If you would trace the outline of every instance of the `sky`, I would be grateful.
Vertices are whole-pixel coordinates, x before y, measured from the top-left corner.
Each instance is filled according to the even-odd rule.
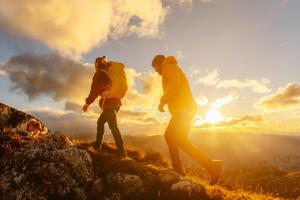
[[[198,104],[198,110],[192,125],[192,132],[226,132],[239,133],[243,132],[277,134],[298,134],[300,115],[300,59],[300,21],[300,2],[296,0],[113,0],[92,0],[87,2],[62,0],[39,0],[12,1],[0,0],[0,102],[30,113],[43,121],[50,129],[78,135],[95,133],[97,119],[100,112],[97,99],[91,106],[88,113],[84,113],[80,110],[89,91],[94,69],[94,61],[97,56],[106,55],[108,59],[125,63],[129,89],[122,103],[122,107],[118,115],[118,120],[121,131],[125,134],[140,135],[162,134],[170,116],[168,113],[158,113],[157,106],[162,93],[161,78],[151,69],[151,60],[157,53],[175,57],[189,80],[194,97]]]

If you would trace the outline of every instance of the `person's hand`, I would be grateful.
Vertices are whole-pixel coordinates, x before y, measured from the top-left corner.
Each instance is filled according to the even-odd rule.
[[[82,109],[84,111],[82,112],[87,112],[88,110],[88,106],[90,105],[86,104],[85,104]]]
[[[164,108],[164,104],[160,103],[158,107],[158,110],[161,112],[165,112]]]

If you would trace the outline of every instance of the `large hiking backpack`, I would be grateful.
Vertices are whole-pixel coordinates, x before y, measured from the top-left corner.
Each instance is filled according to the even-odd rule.
[[[126,75],[124,70],[124,66],[122,63],[114,62],[110,62],[110,64],[107,70],[104,70],[104,71],[108,76],[110,80],[111,86],[106,90],[102,93],[101,97],[104,98],[123,98],[125,95],[128,87],[127,84],[127,80]]]

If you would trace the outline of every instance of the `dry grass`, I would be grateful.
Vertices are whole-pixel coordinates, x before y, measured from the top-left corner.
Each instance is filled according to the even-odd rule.
[[[142,176],[149,170],[157,174],[157,171],[169,166],[167,162],[161,154],[157,152],[143,152],[135,148],[126,146],[126,150],[129,158],[121,159],[117,158],[114,154],[116,151],[115,144],[105,144],[102,151],[95,150],[90,143],[85,143],[76,141],[75,143],[78,148],[84,149],[88,151],[92,158],[94,167],[97,174],[104,178],[108,171],[114,171],[130,173],[137,174]],[[275,200],[279,199],[266,192],[262,193],[262,191],[248,191],[241,188],[236,188],[233,190],[228,189],[221,186],[213,186],[213,187],[208,184],[208,177],[204,170],[198,169],[186,169],[188,178],[205,186],[210,198],[214,200]]]
[[[221,181],[222,186],[232,190],[243,189],[248,191],[264,193],[268,193],[274,196],[282,198],[293,199],[297,199],[300,195],[300,172],[285,172],[277,169],[277,168],[270,166],[259,166],[261,167],[249,168],[244,168],[233,170],[228,170],[223,173]]]
[[[248,190],[240,189],[230,190],[219,185],[211,186],[209,184],[207,180],[208,180],[206,175],[201,174],[201,176],[205,178],[206,179],[200,178],[197,176],[188,175],[188,178],[205,186],[206,190],[209,195],[210,198],[214,200],[279,200],[280,198],[272,196],[272,194],[264,193],[256,191],[257,192],[246,191]]]

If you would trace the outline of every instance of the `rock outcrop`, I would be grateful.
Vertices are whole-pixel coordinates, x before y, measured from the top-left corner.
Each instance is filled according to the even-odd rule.
[[[196,200],[211,199],[207,193],[206,188],[200,184],[187,179],[166,168],[167,162],[163,161],[161,157],[152,164],[154,154],[148,155],[141,155],[136,151],[128,149],[128,157],[122,159],[114,155],[115,148],[111,145],[107,145],[101,151],[94,149],[90,143],[75,141],[62,134],[48,132],[48,133],[34,138],[11,129],[2,129],[0,133],[0,200],[25,199],[88,199],[111,200],[155,200],[153,199],[166,200],[172,199],[181,200]],[[0,115],[1,123],[8,127],[14,127],[16,124],[9,124],[14,122],[12,113],[9,116],[7,110],[17,112],[19,116],[25,116],[26,119],[19,118],[17,123],[25,125],[28,120],[28,116],[31,116],[1,104],[1,111]]]
[[[5,132],[12,131],[19,134],[24,135],[29,135],[29,134],[26,129],[28,124],[30,121],[31,120],[35,120],[41,123],[42,127],[43,125],[44,124],[34,117],[28,114],[15,109],[2,103],[0,103],[0,132]]]
[[[91,159],[89,155],[86,151],[78,149],[64,135],[48,134],[44,140],[38,143],[29,144],[6,153],[1,160],[0,165],[0,192],[3,199],[56,199],[54,198],[85,199],[88,197],[87,191],[89,186],[93,181],[95,177],[93,173],[93,168]]]

